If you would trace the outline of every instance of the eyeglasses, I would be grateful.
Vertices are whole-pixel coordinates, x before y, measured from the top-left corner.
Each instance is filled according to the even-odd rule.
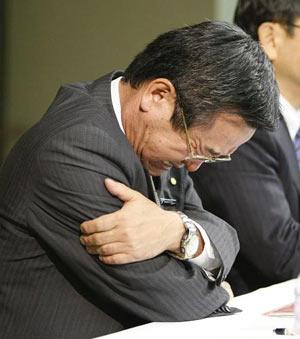
[[[197,154],[194,153],[191,143],[189,135],[185,118],[183,111],[181,111],[182,118],[184,126],[186,137],[189,155],[183,160],[187,161],[200,160],[204,162],[205,163],[213,163],[218,162],[231,161],[231,159],[230,155],[224,155],[216,157],[211,156],[211,157],[204,156]]]

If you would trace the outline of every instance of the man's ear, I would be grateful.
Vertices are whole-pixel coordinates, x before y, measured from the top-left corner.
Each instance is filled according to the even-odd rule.
[[[268,22],[264,22],[259,26],[258,31],[258,35],[259,41],[261,45],[268,57],[272,62],[276,60],[278,55],[278,48],[280,45],[284,36],[285,32],[283,26],[278,23]]]
[[[162,108],[165,112],[170,111],[172,116],[175,107],[176,95],[176,91],[174,86],[168,79],[164,78],[157,78],[145,84],[144,90],[141,99],[140,103],[140,107],[141,111],[146,112],[152,111],[159,112]]]

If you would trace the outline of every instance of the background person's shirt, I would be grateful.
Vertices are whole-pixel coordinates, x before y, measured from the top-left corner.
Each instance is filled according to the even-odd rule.
[[[280,98],[281,112],[287,126],[291,139],[294,141],[297,133],[300,127],[300,109],[297,109],[293,106],[281,95]]]

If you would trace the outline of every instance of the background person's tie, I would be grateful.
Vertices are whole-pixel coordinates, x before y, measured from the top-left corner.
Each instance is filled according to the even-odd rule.
[[[294,142],[296,154],[299,170],[300,168],[300,127],[296,135]]]

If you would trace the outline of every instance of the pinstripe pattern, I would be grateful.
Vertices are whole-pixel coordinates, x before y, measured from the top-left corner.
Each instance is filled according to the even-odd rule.
[[[300,175],[294,147],[283,118],[281,118],[278,130],[272,133],[258,130],[250,141],[235,152],[231,163],[206,165],[192,175],[196,187],[202,199],[204,207],[216,214],[234,226],[237,230],[241,245],[241,249],[233,268],[228,278],[235,294],[246,293],[258,288],[296,277],[300,270]]]
[[[86,252],[79,242],[79,224],[84,220],[115,211],[121,207],[120,201],[109,194],[104,187],[104,178],[108,176],[125,184],[149,197],[147,178],[140,162],[120,130],[113,112],[110,94],[110,80],[121,73],[115,72],[95,81],[68,85],[60,89],[53,103],[41,121],[25,134],[11,152],[1,172],[0,185],[0,338],[88,338],[102,335],[151,321],[177,321],[203,318],[209,315],[227,300],[228,296],[223,289],[207,280],[200,269],[188,263],[180,262],[164,254],[148,261],[122,266],[112,266],[104,265]],[[178,177],[178,186],[172,189],[172,194],[178,198],[178,205],[204,227],[219,251],[224,266],[218,279],[218,284],[228,272],[237,252],[238,246],[235,231],[222,221],[203,210],[199,199],[193,189],[191,181],[183,170],[178,170],[171,174]],[[162,196],[168,183],[162,180],[161,191]]]

